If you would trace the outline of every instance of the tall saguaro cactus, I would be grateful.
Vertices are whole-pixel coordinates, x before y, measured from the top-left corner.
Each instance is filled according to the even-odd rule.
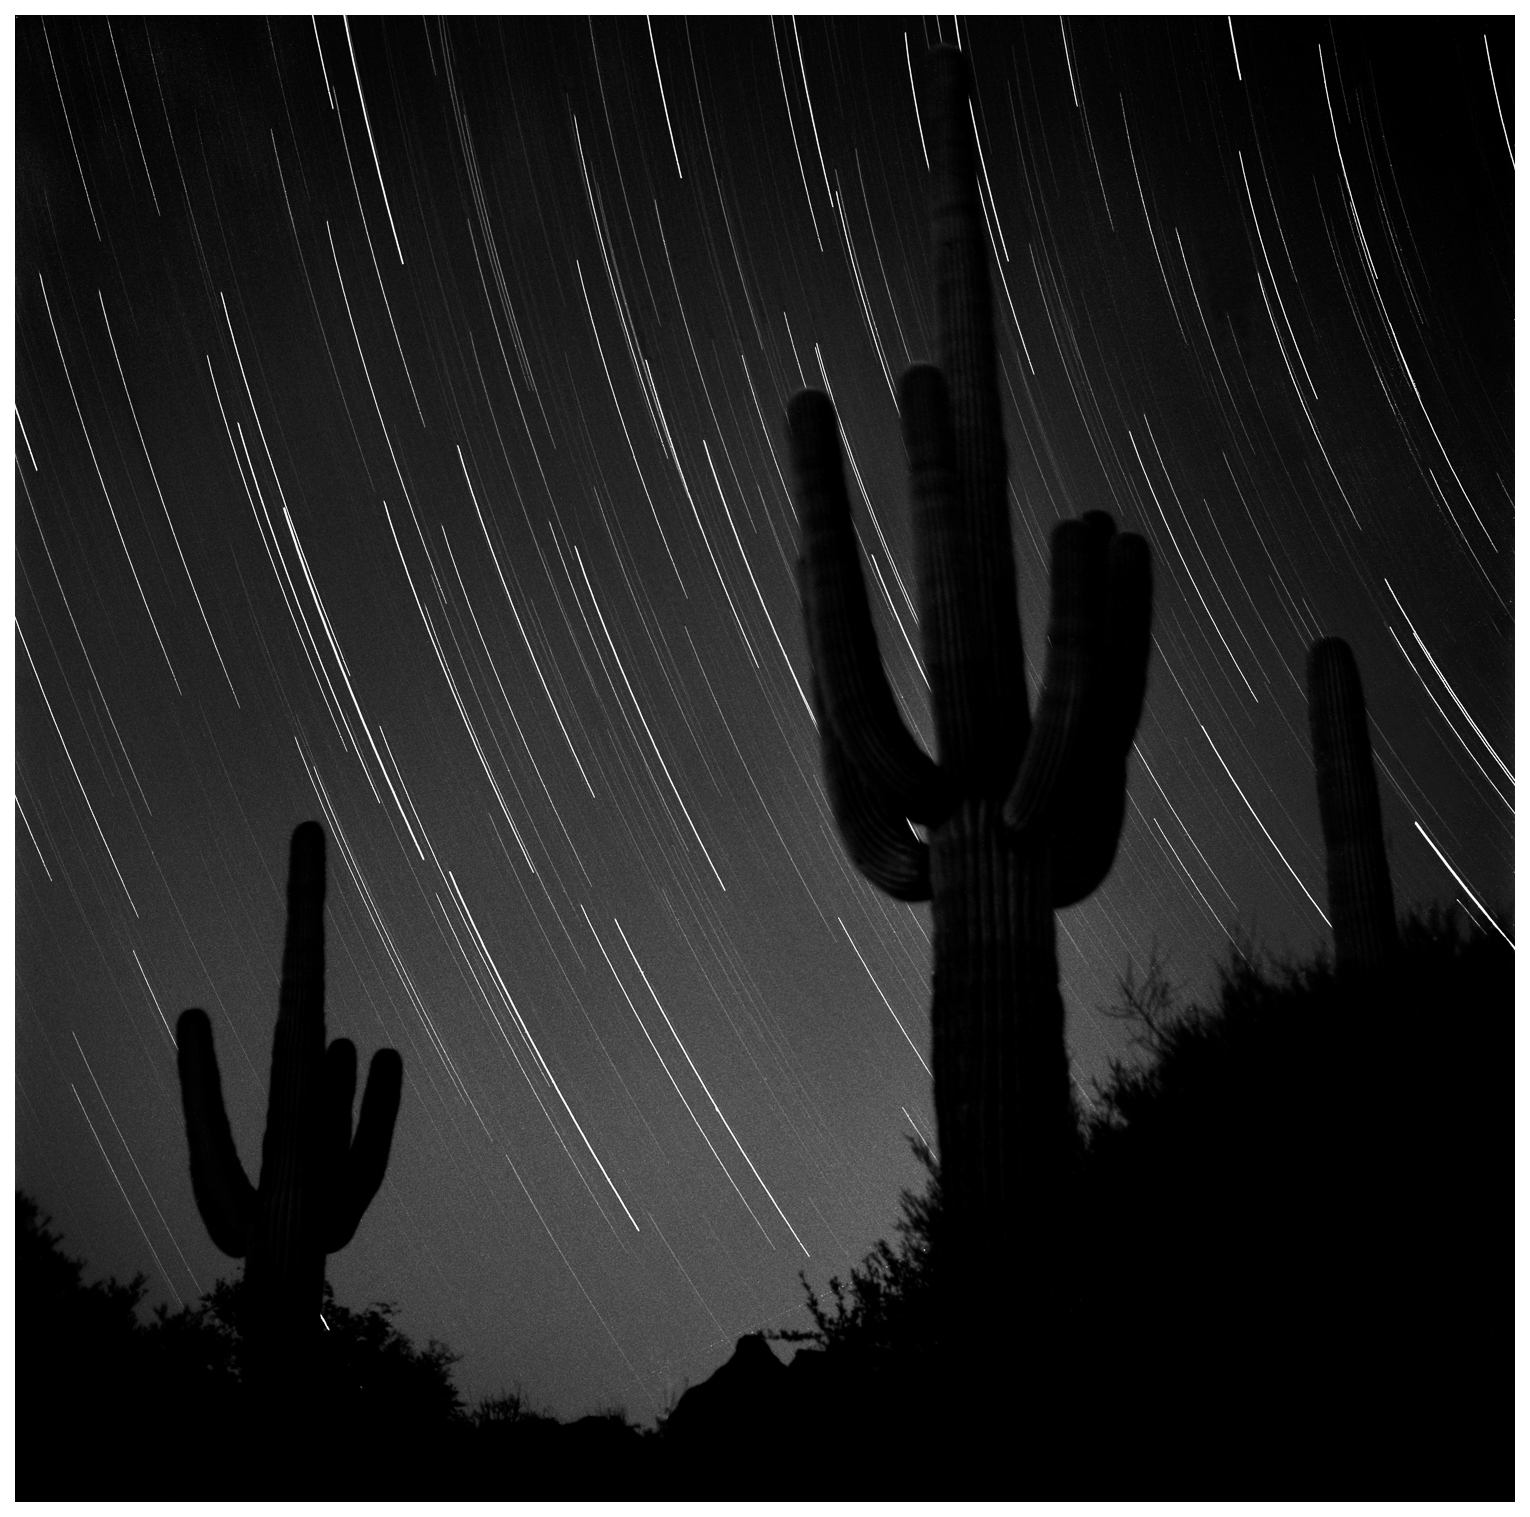
[[[1335,637],[1314,642],[1308,656],[1309,717],[1321,823],[1325,841],[1329,903],[1338,969],[1374,972],[1383,968],[1396,950],[1397,936],[1393,891],[1383,836],[1381,813],[1364,696],[1356,661],[1347,643]]]
[[[325,1256],[349,1243],[385,1174],[401,1092],[402,1062],[396,1050],[384,1049],[374,1055],[353,1141],[352,1113],[356,1082],[356,1050],[347,1038],[325,1045],[323,912],[326,886],[325,837],[318,823],[306,822],[292,835],[288,887],[288,916],[259,1187],[251,1186],[237,1154],[226,1113],[208,1016],[201,1009],[186,1010],[178,1020],[178,1058],[194,1194],[211,1239],[226,1255],[245,1258],[250,1303],[252,1364],[269,1394],[282,1374],[298,1371],[320,1328]]]
[[[788,418],[803,535],[800,577],[827,789],[849,854],[867,878],[897,899],[933,902],[933,1054],[943,1202],[959,1292],[978,1300],[995,1328],[1016,1297],[1044,1287],[1045,1260],[1056,1257],[1057,1188],[1076,1141],[1052,913],[1093,893],[1113,863],[1125,807],[1126,756],[1142,709],[1151,614],[1151,573],[1147,546],[1099,511],[1060,524],[1052,534],[1052,600],[1045,679],[1034,721],[1028,708],[1007,497],[1007,472],[984,226],[978,196],[966,58],[945,48],[931,54],[927,106],[940,368],[919,365],[903,375],[899,402],[910,465],[920,622],[938,752],[932,760],[902,724],[877,648],[844,481],[835,411],[825,395],[803,391],[789,403]]]

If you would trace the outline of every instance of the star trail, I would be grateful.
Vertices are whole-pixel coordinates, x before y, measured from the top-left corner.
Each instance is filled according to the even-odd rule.
[[[1243,947],[1302,957],[1330,944],[1303,671],[1314,638],[1346,637],[1365,682],[1398,905],[1448,902],[1513,938],[1513,20],[573,18],[20,19],[16,27],[14,455],[16,1170],[75,1253],[173,1305],[240,1267],[210,1244],[191,1195],[172,1028],[188,1006],[210,1015],[237,1147],[257,1174],[293,826],[313,817],[329,836],[328,1033],[403,1054],[405,1089],[387,1177],[354,1242],[327,1265],[341,1301],[396,1300],[405,1332],[450,1343],[468,1400],[511,1388],[564,1417],[618,1405],[649,1421],[756,1329],[806,1325],[799,1271],[820,1291],[892,1227],[900,1188],[921,1182],[906,1137],[936,1137],[929,1067],[929,918],[865,884],[843,853],[823,791],[796,580],[797,528],[782,413],[804,385],[833,395],[879,644],[904,719],[931,748],[895,378],[934,348],[920,57],[939,40],[969,51],[1005,410],[1018,586],[1031,689],[1041,687],[1052,524],[1100,508],[1152,545],[1155,633],[1122,843],[1104,887],[1058,917],[1058,950],[1079,1105],[1128,1047],[1103,1010],[1155,950],[1191,992]]]

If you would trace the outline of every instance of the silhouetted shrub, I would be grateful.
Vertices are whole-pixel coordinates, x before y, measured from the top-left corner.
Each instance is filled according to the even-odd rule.
[[[932,1271],[933,1239],[940,1212],[938,1163],[925,1143],[910,1139],[910,1148],[927,1174],[923,1192],[901,1191],[900,1216],[894,1225],[896,1247],[881,1239],[859,1265],[853,1266],[847,1283],[832,1275],[828,1283],[829,1302],[824,1303],[810,1287],[805,1274],[799,1272],[813,1328],[773,1330],[764,1335],[771,1340],[808,1345],[818,1349],[845,1352],[870,1352],[905,1348],[915,1341],[932,1342],[936,1333]]]

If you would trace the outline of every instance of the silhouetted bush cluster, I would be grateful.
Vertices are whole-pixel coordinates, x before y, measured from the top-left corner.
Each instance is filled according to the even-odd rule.
[[[562,1424],[506,1394],[465,1410],[450,1377],[454,1356],[439,1342],[417,1349],[394,1326],[389,1305],[352,1312],[325,1293],[319,1460],[284,1464],[282,1448],[252,1444],[242,1384],[241,1285],[221,1282],[197,1305],[139,1322],[144,1280],[86,1285],[31,1199],[18,1194],[17,1371],[18,1496],[62,1496],[619,1497],[1501,1497],[1513,1488],[1512,954],[1500,940],[1438,915],[1405,923],[1396,969],[1377,982],[1338,976],[1326,963],[1272,967],[1235,953],[1211,1005],[1181,1008],[1159,965],[1122,985],[1121,1005],[1143,1057],[1114,1068],[1082,1130],[1067,1228],[1032,1242],[1061,1256],[1069,1285],[1056,1300],[993,1304],[1055,1327],[1026,1362],[984,1361],[984,1344],[952,1346],[944,1331],[938,1165],[916,1145],[929,1177],[922,1194],[905,1192],[896,1229],[821,1300],[808,1293],[811,1330],[770,1334],[799,1346],[786,1366],[755,1336],[646,1435],[615,1413]]]
[[[518,1393],[501,1394],[466,1409],[451,1377],[457,1356],[435,1339],[420,1349],[396,1328],[392,1304],[376,1303],[359,1312],[338,1303],[326,1281],[314,1386],[295,1389],[290,1421],[262,1433],[250,1394],[243,1328],[249,1309],[243,1282],[220,1280],[195,1304],[141,1316],[146,1281],[84,1283],[84,1264],[68,1256],[33,1197],[17,1192],[17,1494],[21,1499],[550,1498],[629,1495],[646,1487],[640,1435],[619,1411],[563,1423],[530,1408]],[[318,1424],[304,1430],[299,1406],[317,1407]]]
[[[327,1282],[314,1398],[324,1410],[324,1439],[334,1452],[332,1475],[305,1462],[290,1468],[281,1448],[265,1448],[251,1436],[242,1323],[246,1310],[243,1282],[219,1281],[199,1302],[174,1311],[159,1306],[148,1323],[140,1319],[145,1280],[83,1284],[83,1263],[67,1256],[33,1198],[17,1194],[17,1495],[26,1498],[230,1497],[337,1494],[387,1493],[357,1458],[403,1439],[416,1448],[435,1444],[469,1423],[450,1375],[455,1356],[433,1339],[422,1351],[393,1326],[394,1306],[380,1302],[358,1312],[336,1303]]]

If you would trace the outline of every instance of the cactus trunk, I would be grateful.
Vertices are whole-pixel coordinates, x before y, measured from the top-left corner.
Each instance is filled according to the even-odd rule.
[[[323,1293],[324,1251],[315,1246],[321,1144],[320,1121],[325,1037],[324,1006],[324,938],[325,860],[323,836],[316,829],[293,842],[288,891],[288,914],[278,1015],[273,1041],[267,1122],[262,1148],[261,1191],[267,1202],[259,1210],[244,1271],[258,1324],[251,1348],[258,1348],[259,1369],[267,1373],[284,1364],[295,1368],[310,1358],[321,1328],[318,1318]]]
[[[1005,1282],[994,1296],[982,1290],[965,1292],[956,1303],[963,1317],[971,1311],[1009,1342],[1036,1331],[1042,1268],[1061,1241],[1054,1235],[1061,1188],[1071,1158],[1074,1126],[1056,955],[1050,862],[1047,849],[1016,850],[991,802],[964,803],[930,835],[934,964],[932,996],[933,1065],[943,1198],[948,1217],[952,1269],[964,1282]],[[1015,1305],[1029,1315],[1011,1317]]]
[[[1363,690],[1353,652],[1342,639],[1330,638],[1313,643],[1308,660],[1309,714],[1321,823],[1325,841],[1329,904],[1337,967],[1342,971],[1377,973],[1392,959],[1397,945],[1395,910]]]

